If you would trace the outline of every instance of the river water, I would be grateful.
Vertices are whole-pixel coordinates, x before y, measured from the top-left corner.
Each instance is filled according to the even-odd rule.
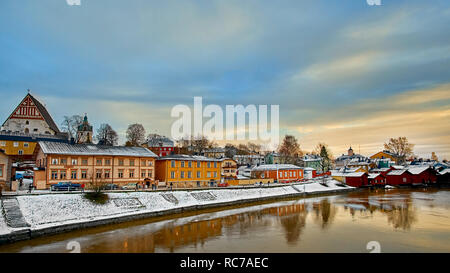
[[[181,214],[83,230],[0,246],[0,252],[68,252],[72,245],[79,245],[81,252],[233,252],[367,252],[373,251],[390,252],[450,252],[450,191],[434,189],[399,190],[395,189],[357,192],[317,197],[293,199],[208,210]]]

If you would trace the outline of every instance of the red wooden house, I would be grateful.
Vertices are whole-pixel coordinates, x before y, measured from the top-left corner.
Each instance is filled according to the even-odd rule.
[[[434,169],[429,166],[426,166],[422,167],[417,167],[409,168],[408,170],[413,176],[413,180],[412,184],[414,185],[427,184],[433,184],[437,182],[437,173]]]
[[[360,187],[367,186],[369,185],[368,178],[368,174],[364,172],[354,172],[350,173],[347,173],[343,174],[345,184],[346,184],[353,187]]]
[[[381,172],[379,173],[369,173],[368,180],[369,184],[375,186],[381,185],[385,185],[386,183],[386,176]]]
[[[395,186],[400,185],[411,185],[413,182],[413,176],[408,170],[404,169],[400,170],[393,170],[386,174],[386,184]]]

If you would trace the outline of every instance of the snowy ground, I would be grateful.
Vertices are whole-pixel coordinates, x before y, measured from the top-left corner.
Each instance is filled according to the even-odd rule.
[[[150,192],[132,192],[108,193],[109,197],[109,201],[104,205],[97,205],[84,198],[82,194],[55,194],[33,195],[22,195],[17,197],[22,213],[26,220],[31,226],[32,229],[36,229],[70,223],[86,222],[91,220],[98,219],[113,218],[113,217],[159,211],[196,205],[210,204],[272,196],[282,196],[288,194],[297,194],[305,190],[309,193],[316,192],[323,192],[336,190],[345,188],[336,185],[337,181],[331,179],[327,187],[323,186],[316,182],[307,184],[298,184],[294,185],[288,184],[286,186],[239,189],[216,189],[196,191]],[[0,230],[2,230],[2,223],[0,219]]]
[[[6,223],[5,220],[5,219],[2,212],[3,211],[2,204],[0,201],[0,235],[2,234],[6,234],[10,232],[9,228],[8,228]]]

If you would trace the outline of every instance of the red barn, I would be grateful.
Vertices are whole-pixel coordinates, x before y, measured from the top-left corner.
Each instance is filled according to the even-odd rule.
[[[369,185],[368,178],[368,174],[364,172],[353,172],[351,173],[344,173],[343,175],[344,179],[344,183],[350,186],[355,187],[360,187],[367,186]]]
[[[386,184],[389,185],[395,185],[393,186],[400,185],[411,185],[413,182],[413,176],[408,170],[404,169],[400,170],[393,170],[386,174]]]
[[[436,183],[437,181],[437,173],[434,169],[429,166],[425,166],[423,167],[411,167],[407,170],[413,175],[413,180],[412,184],[414,185],[427,184]]]

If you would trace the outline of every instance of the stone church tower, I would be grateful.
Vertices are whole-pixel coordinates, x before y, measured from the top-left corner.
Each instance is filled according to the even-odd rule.
[[[87,116],[87,114],[86,113],[82,124],[78,126],[77,135],[77,141],[75,141],[79,144],[89,143],[93,143],[93,127],[89,124]]]

